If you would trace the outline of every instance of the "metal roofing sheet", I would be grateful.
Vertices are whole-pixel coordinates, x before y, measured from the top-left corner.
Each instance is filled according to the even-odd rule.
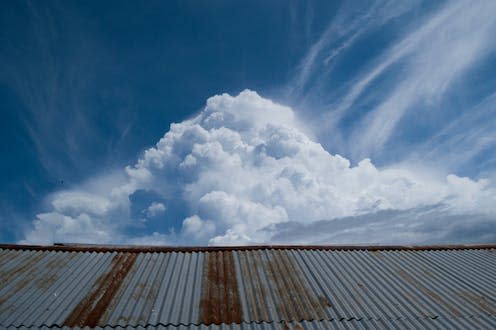
[[[115,326],[95,327],[94,329],[102,330],[121,329],[143,329],[184,330],[308,330],[345,329],[451,329],[455,330],[476,329],[490,329],[494,328],[496,321],[495,317],[486,316],[482,317],[447,319],[443,318],[429,319],[408,319],[386,320],[330,320],[291,322],[267,323],[269,322],[257,323],[225,324],[217,325],[213,324],[209,325],[181,325],[177,326],[173,325],[161,325],[163,324],[132,327],[133,326]],[[36,329],[47,329],[59,328],[54,326],[50,327],[45,326],[39,327],[15,327],[12,326],[5,328],[9,330]],[[88,327],[84,327],[76,329],[91,329]],[[67,327],[63,327],[60,329],[74,329]]]
[[[494,248],[450,249],[345,249],[265,248],[243,249],[172,250],[158,251],[108,249],[98,252],[88,249],[84,250],[0,248],[0,327],[40,326],[151,326],[201,328],[205,325],[232,324],[237,329],[295,327],[309,328],[376,327],[383,323],[385,328],[400,328],[423,327],[424,323],[436,327],[468,325],[481,328],[496,327],[496,253]]]

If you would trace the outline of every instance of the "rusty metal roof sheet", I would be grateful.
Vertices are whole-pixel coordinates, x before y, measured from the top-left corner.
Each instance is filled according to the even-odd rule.
[[[267,322],[257,323],[225,324],[217,325],[213,324],[209,325],[200,324],[182,325],[177,326],[173,325],[164,325],[160,324],[156,325],[116,327],[112,326],[96,327],[94,329],[104,330],[121,329],[145,329],[182,330],[308,330],[351,329],[454,329],[489,329],[494,328],[495,317],[484,316],[482,317],[448,319],[444,318],[428,319],[406,319],[390,320],[386,319],[374,320],[358,320],[354,319],[346,320],[329,320],[271,323]],[[47,330],[55,328],[46,326],[36,327],[24,327],[26,326],[17,327],[11,326],[6,328],[7,330],[30,329],[43,329]],[[65,326],[60,329],[73,329]],[[82,329],[89,329],[88,326]]]
[[[154,327],[190,329],[300,329],[357,328],[430,328],[496,328],[496,246],[394,247],[324,247],[272,246],[221,248],[156,248],[81,246],[52,246],[48,247],[0,245],[0,327],[138,327]]]

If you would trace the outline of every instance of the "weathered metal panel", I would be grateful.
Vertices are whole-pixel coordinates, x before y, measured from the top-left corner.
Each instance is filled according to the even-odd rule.
[[[172,250],[168,251],[123,249],[70,250],[0,249],[0,327],[87,326],[156,327],[193,329],[258,329],[397,328],[496,328],[496,254],[494,249],[457,249],[453,250],[427,249],[337,249],[275,248],[264,247],[244,249]]]
[[[478,318],[461,318],[456,320],[439,318],[435,319],[409,319],[387,320],[357,320],[353,319],[347,320],[326,320],[293,322],[251,323],[212,325],[207,326],[203,325],[173,326],[172,325],[166,326],[161,325],[157,328],[166,330],[169,329],[213,330],[227,329],[236,330],[318,330],[341,329],[401,329],[405,330],[410,329],[451,329],[455,330],[476,329],[493,329],[496,325],[496,319],[489,317],[482,317]]]
[[[241,302],[238,287],[238,281],[232,251],[220,251],[218,252],[206,252],[206,263],[203,273],[203,281],[201,303],[200,301],[201,316],[198,321],[203,324],[238,323],[242,323],[242,315]]]
[[[124,326],[129,325],[134,326],[152,324],[183,324],[198,323],[199,314],[201,286],[204,255],[199,253],[183,253],[173,252],[171,253],[139,253],[134,266],[130,271],[103,315],[97,324],[102,325],[108,324]]]
[[[249,322],[293,320],[318,320],[328,318],[329,303],[324,296],[312,291],[306,277],[289,251],[264,249],[252,251],[241,251],[235,252],[235,259],[239,266],[238,279],[243,309],[243,319]]]
[[[472,258],[480,252],[476,250],[458,251],[378,251],[374,252],[360,251],[329,252],[325,251],[305,251],[291,250],[295,257],[312,286],[317,295],[323,294],[332,306],[330,317],[337,318],[361,318],[373,318],[384,317],[395,318],[408,316],[415,317],[435,317],[439,316],[452,317],[494,314],[496,291],[496,278],[489,276],[489,269],[495,270],[494,266],[486,268],[492,261],[483,262],[464,267],[460,260],[452,260],[449,264],[429,261],[427,255],[437,255],[436,257],[457,255],[459,259]],[[468,291],[472,301],[466,299]],[[466,293],[464,298],[460,292]]]
[[[425,319],[357,320],[353,319],[347,320],[326,320],[312,321],[268,323],[269,322],[255,323],[227,324],[216,325],[214,324],[208,326],[204,325],[165,325],[161,324],[155,325],[115,327],[114,326],[96,327],[93,329],[100,330],[127,329],[131,330],[140,329],[184,330],[281,330],[316,330],[339,329],[447,329],[457,330],[474,329],[493,329],[496,325],[496,318],[487,316],[481,317],[448,319],[442,318],[431,319],[429,318]],[[25,330],[40,329],[45,330],[59,328],[55,326],[51,327],[44,326],[40,327],[17,327],[11,326],[6,328],[8,330]],[[77,328],[61,327],[60,329],[68,330],[71,329],[90,329],[89,327]]]
[[[110,268],[112,258],[117,253],[95,254],[89,253],[85,254],[62,252],[45,252],[27,251],[23,253],[26,258],[20,258],[17,264],[17,271],[13,268],[11,274],[5,277],[6,273],[1,272],[1,279],[7,278],[6,284],[1,290],[2,301],[0,305],[0,324],[11,324],[19,326],[25,324],[33,325],[54,324],[62,324],[70,311],[74,309],[94,285],[98,278]],[[11,260],[16,263],[16,259]]]

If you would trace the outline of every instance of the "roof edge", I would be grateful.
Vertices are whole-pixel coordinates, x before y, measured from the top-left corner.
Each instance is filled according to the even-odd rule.
[[[427,250],[457,250],[480,249],[496,249],[496,244],[473,244],[441,245],[262,245],[240,246],[161,246],[117,245],[75,244],[73,243],[57,243],[53,245],[29,245],[7,244],[0,244],[0,249],[21,250],[50,251],[81,252],[128,252],[132,253],[155,252],[198,252],[221,251],[238,251],[261,250],[269,249],[272,250],[320,250],[343,251],[355,251],[359,250],[372,251],[380,251],[387,250],[391,251],[400,250],[418,251]]]

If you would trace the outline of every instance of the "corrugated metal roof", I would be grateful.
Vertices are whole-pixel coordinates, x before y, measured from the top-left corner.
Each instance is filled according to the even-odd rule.
[[[136,327],[253,329],[374,328],[430,328],[496,328],[496,250],[494,246],[394,247],[308,247],[282,246],[219,248],[148,248],[79,246],[25,247],[0,245],[0,327],[84,327]]]
[[[152,326],[122,327],[117,326],[95,327],[95,329],[103,329],[107,330],[116,329],[145,329],[182,330],[273,330],[315,330],[338,329],[455,329],[492,329],[496,321],[495,317],[486,316],[482,317],[447,319],[440,318],[432,319],[366,320],[329,320],[293,322],[267,323],[269,322],[255,323],[251,323],[211,325],[181,325],[177,326],[160,324]],[[11,327],[5,328],[9,330],[28,329],[53,329],[53,327],[42,326],[42,327]],[[73,329],[68,327],[63,327],[60,329]],[[83,329],[89,329],[89,327],[84,327]]]

